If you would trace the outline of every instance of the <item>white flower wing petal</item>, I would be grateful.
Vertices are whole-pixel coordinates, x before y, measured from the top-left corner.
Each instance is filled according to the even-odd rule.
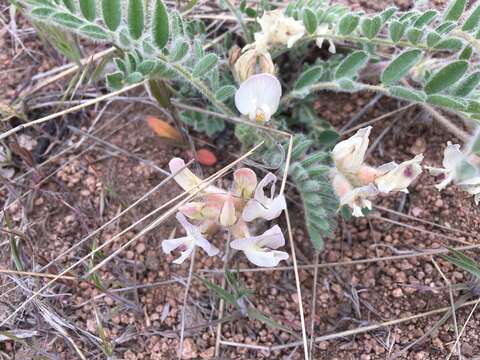
[[[246,250],[244,252],[249,261],[254,264],[261,267],[272,267],[277,266],[280,261],[288,259],[289,255],[285,252],[274,250],[270,251],[266,251]]]
[[[283,233],[278,225],[274,225],[274,226],[263,233],[262,235],[258,236],[258,240],[257,242],[260,247],[266,247],[272,249],[276,249],[285,245],[285,239]]]

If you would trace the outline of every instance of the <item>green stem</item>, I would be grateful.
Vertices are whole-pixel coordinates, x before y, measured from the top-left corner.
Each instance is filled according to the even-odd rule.
[[[243,32],[245,37],[246,42],[249,43],[253,42],[253,38],[244,21],[241,12],[229,1],[231,0],[225,0],[225,3],[229,9],[232,14],[236,17],[237,21],[242,29]]]
[[[309,88],[309,94],[317,91],[326,90],[342,90],[338,83],[334,82],[320,82],[313,85]],[[388,95],[388,91],[385,87],[378,85],[363,84],[359,84],[357,91],[371,91],[381,93]],[[281,101],[282,104],[287,104],[291,101],[295,99],[297,94],[296,91],[293,91],[283,97]]]
[[[167,65],[172,67],[176,72],[194,87],[216,107],[223,113],[230,116],[236,115],[222,102],[218,101],[213,93],[206,84],[202,81],[192,76],[191,72],[180,64],[171,63],[165,56],[159,54],[158,59]]]
[[[364,42],[370,42],[379,45],[383,45],[393,47],[399,46],[402,47],[409,47],[418,48],[426,50],[432,50],[425,45],[420,44],[416,44],[416,45],[406,41],[402,41],[394,42],[393,41],[380,38],[369,39],[365,37],[348,35],[343,35],[324,34],[320,35],[315,35],[308,37],[312,39],[322,38],[341,41]]]
[[[479,55],[480,53],[480,44],[479,40],[478,40],[470,34],[466,32],[459,30],[452,33],[452,34],[461,38],[467,41],[475,50]]]

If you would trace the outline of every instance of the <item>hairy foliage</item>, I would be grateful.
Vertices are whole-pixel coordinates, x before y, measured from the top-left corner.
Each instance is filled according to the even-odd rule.
[[[279,110],[275,117],[275,126],[292,131],[303,132],[308,135],[296,135],[289,176],[295,184],[302,199],[307,227],[314,246],[320,250],[324,239],[333,233],[338,205],[328,180],[328,150],[340,137],[329,124],[315,114],[313,102],[318,91],[327,90],[350,92],[373,91],[408,102],[422,103],[445,108],[469,118],[480,120],[478,56],[480,51],[480,5],[474,4],[467,10],[465,0],[452,0],[442,13],[431,9],[423,11],[415,9],[403,12],[392,6],[374,15],[355,12],[342,5],[330,5],[326,0],[290,1],[283,12],[304,24],[307,33],[288,54],[290,59],[303,62],[311,52],[310,42],[322,38],[341,46],[341,51],[325,60],[316,59],[297,72],[280,70],[278,75],[287,87]],[[229,116],[235,115],[232,98],[236,90],[236,84],[229,68],[221,65],[220,59],[226,59],[233,44],[230,36],[225,36],[224,43],[218,43],[215,52],[205,52],[202,45],[208,36],[204,22],[183,17],[161,0],[24,0],[27,11],[31,18],[49,29],[59,28],[99,42],[107,42],[120,49],[113,61],[116,70],[106,76],[107,86],[115,91],[128,84],[159,80],[171,83],[178,99],[198,99],[200,95],[209,102],[197,104],[208,110],[215,110]],[[257,157],[257,161],[267,167],[282,168],[286,150],[284,140],[272,139],[271,134],[242,126],[236,126],[235,134],[246,148],[266,139],[267,144]],[[263,0],[254,9],[243,0],[234,13],[240,24],[247,43],[260,28],[256,22],[243,23],[243,17],[256,19],[275,7]],[[213,135],[226,129],[223,121],[200,112],[186,111],[180,114],[182,120],[197,130]],[[361,73],[371,65],[381,69],[378,84],[373,85],[364,81]],[[290,49],[272,47],[271,52],[274,60]]]

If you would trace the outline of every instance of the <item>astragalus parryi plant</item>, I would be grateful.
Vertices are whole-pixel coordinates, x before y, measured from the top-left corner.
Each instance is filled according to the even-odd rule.
[[[236,311],[235,316],[258,320],[288,332],[292,330],[274,322],[249,301],[250,290],[243,288],[231,262],[244,256],[252,264],[259,267],[276,267],[282,261],[289,261],[284,233],[292,237],[290,216],[280,223],[280,214],[289,214],[285,186],[300,196],[306,228],[317,259],[326,239],[333,237],[339,217],[366,216],[378,198],[408,191],[424,170],[438,178],[437,190],[453,185],[467,193],[477,205],[480,201],[480,136],[476,122],[480,120],[480,67],[480,5],[478,1],[452,0],[442,12],[424,7],[421,0],[408,12],[391,7],[369,15],[326,0],[301,0],[286,2],[220,0],[216,2],[145,0],[10,0],[13,4],[29,18],[33,26],[59,50],[73,61],[79,61],[78,36],[106,46],[94,75],[105,74],[97,88],[106,93],[97,101],[102,101],[139,87],[146,87],[150,99],[140,99],[161,108],[168,121],[180,128],[190,127],[209,136],[235,134],[245,155],[204,181],[190,170],[184,159],[172,158],[169,163],[171,178],[185,191],[177,199],[182,199],[120,248],[89,270],[90,275],[136,239],[152,229],[170,215],[175,215],[184,232],[181,236],[160,240],[164,258],[178,264],[190,261],[184,304],[193,274],[194,256],[215,256],[223,261],[223,287],[203,278],[199,279]],[[400,163],[392,159],[380,166],[373,166],[366,161],[370,133],[378,118],[355,128],[356,133],[346,139],[318,113],[313,104],[327,91],[353,93],[366,91],[415,105],[452,133],[452,141],[446,144],[442,165],[424,166],[422,153]],[[306,333],[297,263],[291,246],[305,354],[307,358]],[[461,253],[452,251],[453,256],[444,258],[474,274],[480,279],[480,269]],[[8,149],[0,143],[0,176],[11,178],[14,174]],[[3,320],[2,325],[58,278],[86,259],[88,255],[52,279]],[[0,141],[28,127],[57,117],[53,115],[10,128],[0,135]],[[201,13],[205,6],[226,16],[220,24],[210,20],[211,13]],[[185,328],[185,305],[182,310],[181,349]],[[211,180],[227,174],[221,186]],[[461,120],[470,133],[454,124]],[[75,111],[79,108],[62,110],[59,115]],[[216,138],[219,147],[227,142],[222,138]],[[312,345],[315,313],[312,309]],[[12,107],[23,108],[20,98]],[[315,266],[314,290],[318,271]],[[232,169],[237,162],[245,166]],[[286,223],[287,232],[279,226]]]
[[[372,207],[372,198],[398,191],[407,192],[409,186],[422,171],[422,154],[400,164],[393,162],[374,168],[364,162],[371,127],[360,129],[354,136],[335,145],[340,135],[314,112],[313,103],[321,90],[350,92],[371,91],[421,105],[428,109],[440,108],[474,122],[480,118],[478,55],[480,51],[480,4],[473,4],[467,9],[467,0],[453,0],[443,12],[420,8],[403,12],[392,6],[377,14],[354,13],[345,6],[320,0],[292,1],[280,9],[266,1],[256,2],[254,7],[243,1],[236,5],[229,0],[219,1],[218,6],[231,10],[242,31],[227,33],[207,53],[202,45],[209,36],[204,22],[195,17],[196,1],[189,3],[186,8],[168,8],[162,0],[24,0],[19,4],[34,22],[51,25],[52,32],[66,30],[95,41],[111,44],[117,49],[112,60],[114,69],[106,75],[106,86],[116,91],[127,85],[145,84],[153,98],[180,120],[210,135],[222,131],[228,118],[237,120],[235,134],[247,150],[263,140],[263,146],[253,155],[256,162],[282,176],[288,174],[302,197],[306,224],[313,245],[318,251],[334,230],[338,210],[347,215],[361,216]],[[261,235],[249,233],[248,223],[258,218],[275,219],[286,205],[283,194],[265,196],[265,188],[276,181],[271,172],[258,184],[253,170],[245,168],[235,171],[233,189],[208,188],[194,201],[181,208],[177,216],[187,233],[186,237],[165,241],[162,248],[166,252],[181,248],[182,256],[175,261],[182,262],[197,245],[212,256],[219,252],[204,236],[217,225],[229,230],[235,236],[229,246],[243,251],[251,262],[260,266],[274,266],[287,255],[274,249],[285,243],[278,225]],[[474,136],[465,138],[467,153],[462,152],[459,145],[447,144],[442,168],[429,168],[433,174],[446,177],[437,187],[441,190],[452,181],[479,200],[480,178],[474,155],[480,153],[480,142]],[[173,159],[170,166],[176,180],[185,190],[189,190],[187,180],[194,183],[197,179],[189,170],[181,169],[182,160]],[[366,82],[362,70],[374,68],[379,76]],[[293,133],[293,145],[290,149],[285,133]],[[324,47],[328,56],[324,61],[318,55]]]

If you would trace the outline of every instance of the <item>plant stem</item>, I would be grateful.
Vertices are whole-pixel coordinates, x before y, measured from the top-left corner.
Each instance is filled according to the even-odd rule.
[[[253,42],[253,38],[244,21],[241,12],[229,1],[231,0],[225,0],[225,4],[226,4],[230,11],[236,18],[238,23],[241,27],[245,37],[245,40],[249,43]]]
[[[313,85],[309,88],[309,92],[312,93],[317,91],[326,90],[343,90],[337,82],[320,82]],[[376,92],[388,95],[388,90],[384,87],[380,85],[376,85],[364,84],[359,83],[359,88],[355,91],[361,91],[363,90]],[[291,101],[296,98],[297,92],[293,91],[283,97],[281,101],[282,104],[287,104]]]
[[[188,69],[179,64],[174,64],[170,63],[166,57],[162,55],[159,55],[158,59],[164,63],[165,65],[170,66],[182,77],[189,83],[194,87],[216,107],[222,112],[227,115],[232,116],[235,114],[224,104],[216,99],[213,93],[204,82],[198,79],[194,78]]]

